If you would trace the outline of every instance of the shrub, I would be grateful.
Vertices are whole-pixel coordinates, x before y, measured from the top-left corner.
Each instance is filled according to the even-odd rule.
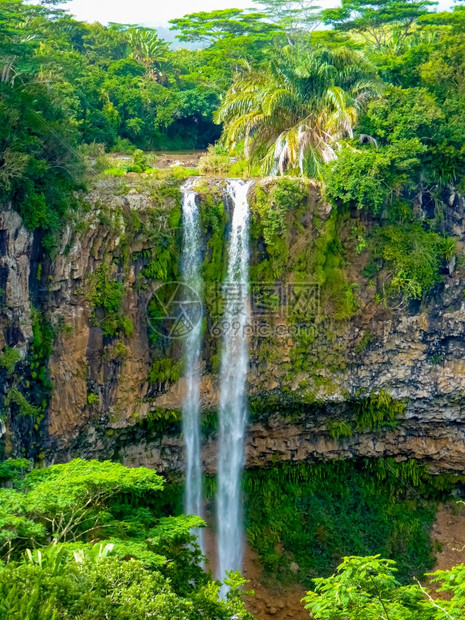
[[[382,559],[378,555],[365,557],[352,556],[343,558],[343,562],[337,568],[337,572],[328,578],[314,578],[314,587],[303,600],[315,620],[332,620],[344,618],[370,620],[376,620],[380,618],[410,620],[438,620],[463,617],[465,610],[465,602],[463,594],[463,588],[465,581],[465,565],[460,565],[448,571],[438,571],[432,575],[434,586],[439,592],[448,592],[447,600],[434,601],[437,597],[430,586],[423,587],[419,582],[413,585],[403,586],[398,582],[396,563],[391,560]]]
[[[0,356],[0,366],[6,370],[7,375],[13,374],[14,370],[21,357],[19,350],[6,346],[4,352]]]
[[[370,240],[370,246],[375,260],[380,260],[390,272],[392,278],[389,288],[392,292],[399,293],[407,299],[420,299],[427,292],[440,280],[440,267],[444,260],[451,255],[452,249],[451,240],[443,237],[434,232],[425,230],[418,221],[401,226],[385,226],[377,229]]]
[[[201,157],[199,161],[198,170],[200,174],[209,175],[226,175],[230,173],[231,167],[231,157],[226,155],[207,154],[209,155]]]
[[[87,294],[87,298],[92,307],[92,321],[94,325],[101,327],[105,335],[111,337],[115,336],[121,333],[127,336],[131,336],[133,332],[133,324],[130,318],[123,315],[122,310],[122,302],[124,294],[124,284],[115,279],[109,277],[109,269],[107,265],[102,265],[99,269],[90,276]],[[98,311],[103,315],[100,318]]]
[[[118,136],[115,140],[114,144],[111,149],[111,153],[132,153],[136,150],[136,146],[129,141],[128,139]]]
[[[94,393],[90,393],[87,398],[87,401],[90,406],[99,402],[99,397],[98,395]]]
[[[133,154],[133,160],[131,164],[127,168],[127,172],[143,173],[144,172],[151,167],[148,162],[147,157],[142,150],[136,149]]]

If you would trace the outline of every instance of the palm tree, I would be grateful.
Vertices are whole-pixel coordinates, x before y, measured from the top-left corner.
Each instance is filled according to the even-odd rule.
[[[359,110],[369,99],[380,93],[380,83],[372,66],[360,51],[340,47],[331,49],[319,47],[309,48],[292,46],[285,48],[266,70],[252,71],[237,75],[216,117],[217,122],[224,124],[223,138],[227,146],[233,148],[244,139],[244,153],[247,159],[260,160],[263,172],[283,174],[287,170],[319,177],[321,165],[334,159],[340,142],[346,137],[351,137]]]
[[[162,65],[167,62],[167,57],[169,45],[158,37],[158,35],[155,31],[148,29],[131,29],[127,31],[128,35],[129,44],[131,48],[131,52],[130,56],[143,64],[148,74],[155,80],[159,79],[162,75]]]

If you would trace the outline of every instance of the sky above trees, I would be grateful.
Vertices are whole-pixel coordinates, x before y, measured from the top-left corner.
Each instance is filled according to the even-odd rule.
[[[129,3],[125,0],[76,0],[72,0],[63,5],[69,10],[80,20],[106,22],[133,23],[152,25],[166,25],[170,19],[182,17],[186,14],[201,11],[208,11],[225,8],[246,8],[255,6],[251,0],[171,0],[167,2],[160,0],[133,0]],[[328,7],[337,4],[337,0],[321,0],[315,5]]]
[[[129,2],[122,0],[72,0],[63,5],[79,19],[92,22],[97,21],[104,23],[112,22],[154,25],[166,25],[170,19],[181,17],[188,13],[226,8],[247,8],[254,5],[252,0],[194,0],[171,0],[167,2],[160,0],[133,0]],[[314,4],[326,8],[338,5],[337,0],[316,0]],[[440,0],[439,7],[446,8],[452,4],[453,0]]]
[[[78,0],[72,0],[64,5],[79,19],[89,21],[99,21],[103,23],[110,21],[124,23],[141,23],[153,25],[166,25],[170,19],[176,18],[197,11],[207,11],[234,6],[236,8],[246,8],[252,4],[251,0],[194,0],[171,0],[167,2],[160,0],[133,0],[129,3],[125,0]]]

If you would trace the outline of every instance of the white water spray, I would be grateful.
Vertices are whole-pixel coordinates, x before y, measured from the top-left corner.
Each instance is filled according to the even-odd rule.
[[[200,319],[187,335],[185,341],[185,376],[187,387],[182,409],[183,425],[183,430],[186,452],[186,475],[184,505],[185,513],[195,515],[202,516],[203,512],[202,501],[202,474],[200,428],[201,405],[200,400],[200,366],[202,331],[202,322]],[[189,187],[185,187],[183,195],[182,209],[183,225],[183,246],[181,266],[183,282],[196,292],[200,299],[202,298],[202,281],[200,273],[202,261],[201,252],[201,239],[198,207],[196,203],[196,193]],[[195,532],[201,549],[204,554],[203,533],[201,529]]]
[[[245,386],[248,362],[248,347],[246,335],[246,329],[249,319],[248,288],[249,282],[249,209],[247,195],[251,183],[240,180],[229,180],[227,186],[227,192],[233,203],[231,234],[229,245],[228,270],[224,288],[225,305],[220,384],[221,393],[220,400],[219,427],[220,432],[219,447],[217,512],[218,526],[218,578],[223,581],[227,570],[240,570],[242,563],[243,515],[241,495],[241,479],[244,462],[244,437],[247,412],[245,393]]]

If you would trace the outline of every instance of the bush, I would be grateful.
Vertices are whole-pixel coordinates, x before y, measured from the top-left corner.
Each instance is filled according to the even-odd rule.
[[[318,578],[314,580],[314,589],[303,599],[314,620],[356,619],[375,620],[386,618],[405,620],[439,620],[463,617],[465,610],[465,599],[463,594],[465,581],[465,565],[460,565],[448,571],[438,571],[432,575],[435,589],[440,592],[448,592],[447,600],[435,601],[437,594],[431,586],[422,587],[419,583],[402,587],[397,580],[397,570],[395,561],[382,559],[377,555],[366,557],[345,557],[337,568],[337,572],[328,578]]]
[[[136,149],[133,154],[133,159],[132,163],[128,166],[127,171],[129,172],[142,173],[146,170],[150,168],[146,157],[142,150]]]
[[[93,405],[99,402],[99,398],[98,394],[92,393],[90,393],[87,398],[87,400],[88,404],[92,406]]]
[[[375,215],[382,215],[385,208],[389,207],[393,199],[401,195],[403,190],[410,187],[413,182],[409,178],[419,170],[420,157],[426,149],[417,138],[399,140],[395,145],[381,148],[370,145],[357,149],[347,146],[342,149],[337,159],[323,168],[323,176],[325,184],[325,195],[328,201],[336,207],[344,209],[362,209]]]
[[[95,273],[90,276],[88,285],[87,298],[92,307],[92,320],[93,324],[100,327],[106,336],[113,337],[121,333],[127,336],[131,336],[133,332],[132,320],[122,314],[122,304],[124,293],[124,284],[116,279],[109,277],[109,269],[107,265],[102,265]]]
[[[114,144],[111,149],[111,153],[134,153],[137,147],[133,144],[128,139],[118,136],[115,140]]]
[[[81,144],[79,147],[79,151],[82,155],[86,157],[95,159],[99,157],[103,157],[105,154],[105,144],[96,142],[92,142],[87,144]]]
[[[121,177],[126,175],[126,171],[127,171],[126,167],[117,167],[115,168],[108,168],[103,171],[104,175]]]
[[[264,189],[257,193],[256,210],[260,218],[264,240],[268,246],[273,245],[282,234],[285,228],[285,217],[288,212],[296,209],[301,206],[308,194],[308,187],[299,179],[295,179],[284,177],[273,182],[268,190]]]
[[[442,237],[434,232],[425,230],[420,223],[415,222],[401,226],[386,226],[378,228],[373,235],[369,242],[374,260],[380,260],[388,270],[392,277],[389,287],[390,292],[399,293],[407,299],[421,299],[440,279],[440,267],[446,258],[450,259],[452,249],[450,239]]]
[[[227,155],[217,155],[211,153],[200,158],[198,168],[199,174],[210,175],[228,175],[230,172],[232,163],[231,161],[231,157]]]
[[[0,354],[0,367],[3,367],[8,375],[13,374],[15,368],[21,357],[19,350],[14,348],[6,347],[2,354]]]

